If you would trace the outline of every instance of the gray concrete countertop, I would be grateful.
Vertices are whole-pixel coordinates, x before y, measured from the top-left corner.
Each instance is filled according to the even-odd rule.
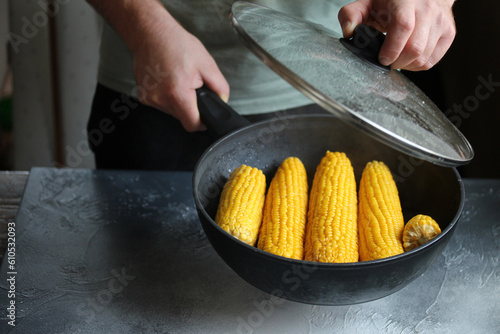
[[[15,250],[13,267],[6,253],[0,272],[0,333],[299,333],[500,333],[500,180],[464,179],[466,194],[464,211],[451,240],[443,252],[425,273],[400,291],[376,301],[350,306],[320,306],[303,304],[276,298],[258,290],[239,278],[217,255],[207,240],[198,219],[191,192],[191,172],[175,172],[103,171],[38,168],[31,171],[15,224]]]

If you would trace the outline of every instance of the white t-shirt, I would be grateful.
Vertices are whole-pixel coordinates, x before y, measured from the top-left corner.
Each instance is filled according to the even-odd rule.
[[[235,1],[221,0],[163,0],[165,7],[181,24],[185,28],[199,39],[214,58],[224,76],[230,85],[231,93],[229,104],[241,114],[255,114],[275,111],[297,107],[313,103],[271,70],[243,45],[229,23],[229,14],[230,5]],[[132,70],[132,56],[130,51],[112,27],[103,22],[98,80],[102,85],[119,92],[134,96],[137,89]],[[296,16],[321,24],[339,33],[341,32],[337,16],[339,8],[353,0],[259,0],[253,2]]]

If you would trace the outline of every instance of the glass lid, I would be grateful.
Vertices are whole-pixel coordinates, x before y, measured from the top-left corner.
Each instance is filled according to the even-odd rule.
[[[326,110],[359,128],[390,146],[410,155],[444,166],[457,166],[469,162],[473,156],[473,150],[466,139],[425,94],[399,71],[378,67],[356,55],[346,47],[340,35],[320,25],[255,4],[239,1],[231,7],[231,22],[244,44],[268,66],[306,96]]]

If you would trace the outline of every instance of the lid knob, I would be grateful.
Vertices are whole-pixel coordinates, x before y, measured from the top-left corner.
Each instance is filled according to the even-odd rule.
[[[362,59],[379,68],[385,71],[390,71],[390,67],[381,64],[378,60],[378,55],[385,40],[385,35],[378,30],[365,24],[360,24],[355,29],[353,35],[350,39],[340,38],[340,42],[348,49]]]

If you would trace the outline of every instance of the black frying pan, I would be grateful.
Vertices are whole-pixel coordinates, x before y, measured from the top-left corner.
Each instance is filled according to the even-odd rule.
[[[200,220],[208,239],[221,258],[242,278],[254,286],[276,296],[303,303],[330,305],[354,304],[378,299],[400,290],[422,274],[441,253],[451,237],[464,204],[464,187],[456,169],[443,167],[410,157],[377,141],[333,116],[325,115],[308,115],[276,118],[250,125],[212,93],[203,89],[198,91],[198,102],[203,121],[217,135],[229,133],[214,143],[200,158],[193,174],[193,196]],[[431,215],[440,224],[442,231],[440,235],[425,245],[403,254],[380,260],[343,264],[328,264],[283,258],[263,251],[239,241],[217,226],[214,219],[222,189],[231,172],[243,163],[260,169],[266,174],[268,185],[279,165],[288,156],[299,157],[307,169],[310,187],[317,165],[327,150],[345,152],[351,159],[358,183],[363,168],[369,160],[383,160],[392,171],[399,189],[405,222],[418,213]],[[229,125],[225,130],[222,124]]]

